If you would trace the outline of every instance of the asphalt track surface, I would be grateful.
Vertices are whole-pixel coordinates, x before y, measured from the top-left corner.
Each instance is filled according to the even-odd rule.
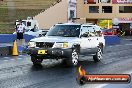
[[[26,55],[20,55],[17,57],[0,57],[0,88],[132,88],[132,83],[126,84],[88,84],[81,86],[76,82],[76,76],[77,68],[79,67],[68,67],[64,66],[61,62],[61,60],[44,60],[42,64],[42,66],[38,66],[38,67],[32,65],[32,63],[30,60],[30,56]],[[116,45],[106,46],[103,57],[105,57],[98,63],[94,63],[92,57],[83,57],[81,61],[79,62],[79,66],[81,65],[86,71],[87,73],[94,74],[131,74],[132,72],[132,40],[131,38],[127,39],[124,38],[119,45]]]

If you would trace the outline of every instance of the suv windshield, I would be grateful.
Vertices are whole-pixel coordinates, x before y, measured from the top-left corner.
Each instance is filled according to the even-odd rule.
[[[81,25],[55,25],[54,27],[50,29],[48,33],[47,32],[46,36],[56,36],[69,37],[79,37],[80,31],[80,29]]]

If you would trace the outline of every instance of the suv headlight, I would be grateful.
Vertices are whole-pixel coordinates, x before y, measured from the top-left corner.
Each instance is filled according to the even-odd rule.
[[[53,48],[68,48],[68,42],[64,42],[60,43],[61,42],[56,42],[55,44],[54,42]]]
[[[28,47],[36,47],[36,43],[34,42],[29,42],[28,45]]]

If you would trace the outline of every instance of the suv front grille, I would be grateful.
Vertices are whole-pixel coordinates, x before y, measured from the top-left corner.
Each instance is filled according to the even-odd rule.
[[[36,42],[36,47],[43,48],[52,48],[54,44],[53,42]]]

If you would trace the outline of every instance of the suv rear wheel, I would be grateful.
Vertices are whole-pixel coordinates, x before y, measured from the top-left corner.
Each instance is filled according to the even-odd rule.
[[[96,55],[93,56],[94,63],[95,62],[99,62],[103,57],[102,58],[103,52],[102,50],[104,49],[102,47],[98,47],[98,52],[97,50]]]
[[[31,60],[33,63],[33,65],[41,65],[42,61],[44,60],[42,59],[37,59],[36,57],[32,56],[31,55]]]
[[[69,59],[66,59],[66,64],[69,66],[76,66],[78,64],[79,54],[76,49],[73,49],[71,55]]]

